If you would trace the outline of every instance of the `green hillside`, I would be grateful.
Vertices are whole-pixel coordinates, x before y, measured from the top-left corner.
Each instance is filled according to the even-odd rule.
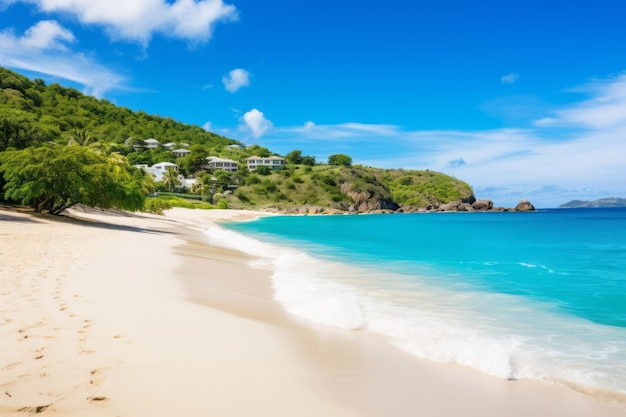
[[[170,118],[154,116],[141,111],[134,112],[127,108],[116,106],[106,100],[84,95],[75,89],[63,87],[57,83],[46,86],[43,80],[39,79],[32,80],[4,68],[0,67],[0,152],[10,146],[19,149],[52,141],[64,145],[77,134],[87,133],[95,140],[110,144],[123,144],[129,137],[146,139],[151,138],[163,138],[170,142],[182,142],[213,146],[223,146],[234,142],[219,135],[205,131],[202,127],[177,122]]]
[[[430,171],[381,169],[351,165],[351,158],[344,155],[331,165],[317,161],[311,156],[302,156],[302,151],[296,149],[287,156],[287,167],[277,171],[248,172],[244,159],[254,155],[263,157],[272,155],[272,151],[257,145],[235,149],[226,148],[237,141],[204,130],[200,127],[114,105],[106,100],[84,95],[75,89],[63,87],[57,83],[47,85],[40,79],[31,80],[19,74],[0,67],[0,152],[12,151],[11,157],[19,161],[19,150],[56,146],[84,146],[103,156],[117,155],[117,164],[123,158],[130,176],[138,177],[131,165],[144,164],[149,166],[163,162],[175,162],[184,176],[197,178],[197,185],[190,189],[176,189],[190,197],[233,208],[275,208],[281,210],[310,206],[347,211],[368,212],[378,210],[396,210],[401,207],[433,207],[456,200],[473,201],[473,194],[470,185],[447,175]],[[201,167],[209,155],[236,160],[240,167],[237,173],[228,174],[222,171],[204,172]],[[162,147],[147,150],[141,143],[148,138],[155,138],[160,144],[175,143],[177,147],[186,146],[190,153],[186,156],[177,159],[171,151]],[[145,191],[173,189],[175,178],[148,186],[143,184]],[[14,191],[0,194],[0,200],[20,194]],[[13,187],[21,177],[13,175],[12,180]],[[0,187],[5,187],[6,179],[0,177]]]

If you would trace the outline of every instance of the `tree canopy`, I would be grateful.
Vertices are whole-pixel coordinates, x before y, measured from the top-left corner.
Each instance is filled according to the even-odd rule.
[[[176,121],[170,117],[162,117],[148,114],[141,110],[136,112],[124,107],[116,106],[108,101],[83,94],[76,89],[64,87],[57,83],[46,85],[42,79],[32,80],[0,66],[0,152],[10,147],[21,149],[30,146],[38,146],[50,141],[66,145],[70,140],[122,144],[130,137],[141,139],[155,138],[160,141],[176,143],[200,144],[221,148],[235,141],[205,130],[197,125],[186,124]],[[83,134],[88,131],[88,137]]]
[[[8,150],[0,153],[0,172],[6,182],[4,186],[5,199],[19,201],[34,208],[37,213],[47,210],[50,214],[58,214],[65,209],[79,203],[94,207],[107,208],[113,207],[134,211],[143,208],[145,187],[149,181],[141,171],[131,167],[123,156],[115,154],[106,156],[88,147],[55,145],[55,146],[32,147],[21,150]]]
[[[335,165],[344,166],[348,167],[352,165],[352,159],[350,156],[343,154],[333,154],[328,157],[328,165]]]

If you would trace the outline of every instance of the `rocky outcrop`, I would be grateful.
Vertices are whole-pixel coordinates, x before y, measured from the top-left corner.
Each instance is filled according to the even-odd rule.
[[[352,191],[352,185],[348,183],[341,184],[341,192],[350,197],[355,203],[347,208],[349,212],[370,213],[379,210],[385,210],[394,211],[398,210],[399,205],[393,201],[382,196],[366,191]]]
[[[535,207],[527,200],[521,200],[515,208],[496,207],[490,199],[478,200],[474,199],[470,200],[458,200],[443,204],[435,205],[429,204],[425,207],[407,206],[399,206],[393,202],[380,197],[372,196],[366,192],[357,193],[348,191],[348,193],[355,202],[353,205],[349,206],[324,207],[320,206],[305,206],[282,209],[266,209],[269,211],[287,214],[313,215],[318,214],[330,215],[341,214],[378,213],[376,214],[410,213],[453,212],[526,212],[535,211]]]
[[[527,200],[521,200],[517,205],[515,208],[515,211],[535,211],[535,207]]]
[[[472,205],[472,209],[476,211],[485,211],[493,209],[494,205],[492,201],[487,199],[488,200],[479,200],[475,201]]]

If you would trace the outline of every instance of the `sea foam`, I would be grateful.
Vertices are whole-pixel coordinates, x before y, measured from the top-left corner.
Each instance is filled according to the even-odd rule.
[[[213,224],[205,232],[211,244],[244,251],[258,258],[253,265],[271,269],[275,297],[290,313],[314,322],[346,329],[359,329],[386,335],[392,344],[419,357],[442,363],[458,363],[504,379],[536,379],[626,395],[626,329],[600,325],[559,312],[556,306],[511,295],[486,292],[478,288],[452,286],[448,288],[439,285],[437,276],[405,275],[375,268],[358,266],[312,256],[302,250],[262,241]]]

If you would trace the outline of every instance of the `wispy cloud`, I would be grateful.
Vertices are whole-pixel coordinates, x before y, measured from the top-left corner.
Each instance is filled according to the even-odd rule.
[[[572,91],[586,93],[591,97],[581,102],[576,103],[563,109],[556,111],[554,116],[540,119],[535,121],[535,125],[544,127],[557,126],[572,126],[596,129],[622,128],[626,127],[626,73],[616,77],[595,81],[577,88]]]
[[[505,75],[500,78],[501,83],[506,84],[511,84],[516,83],[520,76],[518,75],[520,74],[515,73],[510,73]]]
[[[6,66],[45,74],[78,83],[83,85],[86,93],[100,97],[107,91],[114,89],[123,89],[126,82],[125,77],[99,64],[85,54],[72,52],[68,46],[76,41],[72,32],[54,21],[41,21],[27,30],[23,36],[16,35],[12,30],[5,30],[0,33],[0,63]]]
[[[250,85],[250,73],[244,69],[233,69],[226,75],[222,79],[222,81],[226,90],[232,93],[234,93],[241,88],[246,87]]]
[[[221,0],[177,0],[173,2],[161,0],[15,0],[13,2],[21,2],[34,4],[42,11],[48,13],[60,13],[72,15],[77,18],[79,22],[85,25],[97,25],[102,27],[112,39],[134,42],[147,46],[154,34],[200,43],[210,40],[215,24],[221,21],[231,21],[239,18],[235,6],[226,4]]]
[[[265,117],[264,113],[255,108],[247,112],[241,117],[242,127],[250,132],[254,138],[258,138],[267,132],[273,127],[273,123]]]
[[[307,121],[301,126],[293,126],[282,129],[288,132],[298,133],[313,139],[318,138],[321,140],[346,140],[350,139],[361,140],[365,140],[373,135],[376,136],[396,136],[400,130],[400,126],[380,124],[367,124],[350,122],[346,123],[331,125],[320,125],[316,124],[312,121]]]

